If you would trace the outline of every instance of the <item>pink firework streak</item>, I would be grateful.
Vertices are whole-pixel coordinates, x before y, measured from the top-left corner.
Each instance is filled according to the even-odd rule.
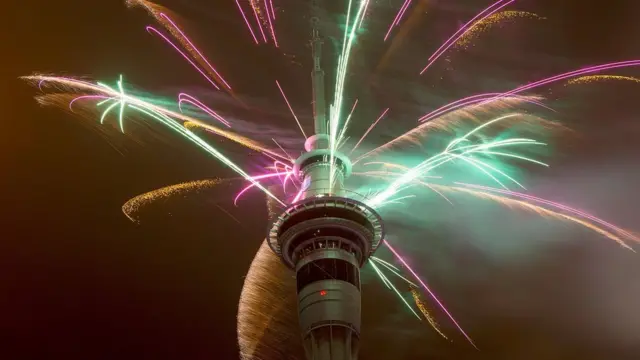
[[[251,177],[250,179],[254,181],[268,178],[279,177],[283,175],[289,174],[285,172],[276,172],[274,173],[273,173],[261,175]],[[247,191],[252,188],[256,186],[257,182],[251,182],[253,183],[244,188],[238,193],[234,199],[234,205],[238,206],[237,205],[237,202],[240,197]]]
[[[463,26],[438,48],[434,54],[429,57],[429,62],[420,73],[420,76],[444,53],[472,28],[476,21],[481,21],[508,5],[514,2],[516,0],[510,0],[504,4],[504,0],[500,0],[491,5],[478,14]],[[492,9],[497,6],[498,8]]]
[[[299,128],[306,140],[307,136],[303,129],[302,125],[301,124],[293,110],[282,88],[277,80],[276,81],[277,87],[278,87],[291,113],[299,127]]]
[[[406,10],[409,6],[410,5],[412,0],[405,0],[405,1],[402,6],[399,10],[395,17],[386,34],[383,41],[386,41],[392,31],[393,28],[398,25]]]
[[[283,175],[288,173],[292,171],[292,167],[280,161],[276,160],[271,168],[275,170],[277,172],[282,174]],[[284,180],[280,175],[279,178],[283,183],[283,187],[286,180],[286,174],[284,178]],[[280,165],[284,169],[284,173],[280,171]]]
[[[555,202],[527,194],[484,186],[457,182],[455,183],[466,187],[498,193],[524,199],[554,207],[590,220],[614,231],[636,242],[640,242],[640,239],[631,233],[617,226],[595,216],[574,208]]]
[[[593,66],[564,73],[547,78],[524,85],[507,92],[501,93],[489,93],[470,96],[453,102],[437,109],[419,119],[422,122],[430,120],[437,116],[454,109],[471,104],[476,103],[480,106],[491,102],[509,97],[514,97],[518,94],[535,88],[571,78],[614,69],[640,65],[640,60],[629,60]],[[524,100],[554,111],[556,111],[540,103],[529,100]]]
[[[285,155],[285,156],[289,158],[289,159],[292,163],[294,162],[294,158],[277,142],[273,137],[272,140],[280,149]]]
[[[278,47],[278,43],[276,38],[274,26],[272,22],[270,10],[269,5],[270,1],[268,0],[264,0],[267,16],[268,21],[272,37],[276,48]]]
[[[182,104],[187,103],[192,105],[198,108],[210,116],[216,119],[227,127],[231,127],[230,123],[225,119],[200,101],[194,97],[188,94],[184,93],[180,93],[178,97],[178,105],[181,112],[182,112]]]
[[[175,22],[166,15],[164,13],[160,13],[160,17],[164,18],[165,20],[169,22],[180,35],[207,66],[226,87],[231,90],[230,86],[211,64],[207,59],[194,44],[186,35],[175,23]]]
[[[407,269],[422,286],[429,294],[438,305],[454,324],[461,333],[467,340],[471,345],[478,349],[471,338],[470,338],[458,323],[450,312],[446,308],[444,305],[433,292],[420,277],[407,263],[401,255],[391,246],[387,240],[383,240],[384,243],[395,256]]]
[[[560,74],[525,85],[519,87],[508,92],[503,93],[486,101],[487,102],[502,98],[545,85],[555,82],[565,80],[572,77],[582,76],[587,74],[610,70],[615,69],[640,65],[640,60],[629,60],[627,61],[623,61],[593,66]]]
[[[259,17],[257,8],[258,4],[257,6],[254,2],[259,0],[249,0],[249,2],[255,16],[255,18],[258,24],[259,29],[262,35],[264,42],[267,43],[267,38],[263,29],[262,24]]]
[[[259,43],[257,38],[247,18],[246,14],[243,9],[239,1],[240,0],[236,0],[236,3],[241,14],[249,30],[251,35],[257,45]]]
[[[155,28],[151,26],[146,26],[146,30],[151,33],[154,33],[159,36],[167,43],[173,47],[179,54],[183,56],[183,58],[191,64],[203,77],[217,89],[220,90],[220,87],[202,70],[200,68],[195,62],[191,60],[187,54],[186,54],[164,34]]]
[[[292,201],[292,203],[298,202],[301,197],[305,189],[303,188],[302,187]]]
[[[286,188],[287,181],[290,179],[293,172],[289,172],[285,177],[283,181],[283,191],[285,194],[287,193]]]
[[[405,14],[411,3],[410,2],[403,8],[405,9],[401,9],[400,17],[399,18],[396,24],[396,26],[398,26],[402,20]]]
[[[303,185],[299,190],[298,192],[292,201],[292,203],[296,203],[302,196],[304,192],[310,185],[310,183],[306,183],[306,186],[304,183]]]
[[[286,174],[282,180],[282,186],[283,192],[286,196],[287,191],[286,184],[287,186],[287,182],[291,182],[296,188],[299,188],[297,184],[295,182],[295,177],[293,177],[294,173],[294,172],[291,166],[285,165],[285,170]]]
[[[374,128],[381,119],[384,118],[387,113],[390,109],[388,108],[383,111],[383,112],[373,124],[367,129],[363,135],[359,140],[351,151],[350,154],[357,148],[366,137],[370,131]]]
[[[490,99],[493,101],[497,100],[496,95],[503,95],[500,93],[482,93],[484,94],[479,94],[460,99],[441,107],[425,115],[418,120],[421,122],[425,122],[450,111],[476,103],[486,104],[485,100]],[[555,110],[538,101],[529,99],[516,95],[512,96],[521,100],[541,107],[551,111],[556,112]]]
[[[271,15],[274,21],[276,19],[276,15],[274,14],[276,14],[274,9],[273,2],[272,0],[268,0],[270,9],[271,11]]]

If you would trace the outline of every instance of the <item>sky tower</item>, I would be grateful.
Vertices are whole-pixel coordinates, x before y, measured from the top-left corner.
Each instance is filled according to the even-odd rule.
[[[308,360],[349,360],[358,358],[361,316],[360,269],[382,241],[384,233],[382,219],[372,208],[346,194],[343,185],[351,170],[351,162],[347,156],[335,150],[333,156],[333,180],[331,175],[329,130],[325,100],[324,75],[321,65],[321,54],[322,40],[319,33],[318,0],[312,0],[313,16],[311,20],[311,45],[313,60],[312,81],[313,91],[314,135],[308,138],[305,144],[305,152],[295,161],[294,172],[302,180],[304,192],[297,201],[288,207],[272,224],[267,237],[270,247],[281,259],[283,263],[296,272],[299,323]]]

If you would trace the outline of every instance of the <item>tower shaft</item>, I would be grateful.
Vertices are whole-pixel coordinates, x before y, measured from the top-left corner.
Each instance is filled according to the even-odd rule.
[[[319,34],[319,17],[317,16],[318,8],[317,0],[312,3],[314,15],[311,19],[311,25],[312,29],[311,38],[311,45],[313,61],[313,69],[311,74],[313,91],[313,103],[314,125],[316,135],[327,135],[328,133],[326,114],[325,89],[324,84],[324,72],[321,67],[322,47],[323,42]]]
[[[326,115],[325,90],[324,85],[324,72],[320,66],[322,42],[321,38],[315,38],[312,43],[314,66],[313,70],[311,74],[312,78],[313,94],[313,108],[315,133],[319,135],[322,134],[328,134]]]
[[[350,246],[348,240],[336,238],[332,240],[325,240],[320,237],[313,242],[306,246],[308,250],[314,249],[313,253],[299,260],[296,266],[296,277],[298,293],[298,305],[299,321],[306,355],[309,360],[356,360],[358,354],[361,317],[360,273],[358,260],[354,254],[337,246]],[[332,246],[332,248],[316,249],[317,245]]]

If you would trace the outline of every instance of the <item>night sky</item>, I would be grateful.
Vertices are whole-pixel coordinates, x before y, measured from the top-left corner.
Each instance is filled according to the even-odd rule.
[[[152,220],[132,225],[119,208],[131,197],[160,187],[191,180],[234,175],[194,147],[170,136],[129,139],[120,135],[108,142],[94,128],[58,109],[39,107],[32,98],[38,92],[16,78],[36,71],[90,76],[102,80],[114,80],[122,72],[128,82],[172,97],[181,87],[204,93],[207,84],[167,48],[143,30],[154,21],[141,10],[128,10],[122,1],[31,1],[9,4],[0,37],[3,49],[0,145],[2,224],[0,247],[0,359],[237,359],[236,313],[243,277],[266,231],[266,210],[259,194],[250,196],[240,208],[233,208],[228,195],[240,185],[206,193],[207,198],[160,205]],[[428,327],[403,326],[412,320],[379,284],[364,289],[363,298],[363,359],[534,359],[631,360],[640,358],[640,259],[597,235],[567,226],[543,230],[525,213],[498,236],[492,231],[465,232],[442,227],[432,245],[446,264],[424,265],[422,270],[452,307],[481,350],[474,350],[459,336],[451,343],[439,339]],[[512,89],[515,85],[590,64],[640,58],[640,26],[634,16],[640,9],[638,1],[614,0],[598,4],[574,0],[521,0],[511,8],[537,12],[548,20],[492,35],[467,54],[450,57],[455,71],[430,88],[435,105],[490,88],[497,91]],[[566,146],[561,146],[553,169],[531,180],[538,193],[589,209],[621,226],[640,231],[640,160],[640,128],[637,109],[638,83],[582,89],[572,94],[561,86],[553,94],[544,92],[566,120],[583,134]],[[254,47],[232,0],[175,0],[164,3],[185,18],[188,30],[243,94],[264,104],[276,103],[285,120],[276,125],[295,130],[272,83],[275,77],[291,88],[290,96],[298,108],[309,108],[309,63],[305,53],[306,21],[292,14],[308,11],[298,0],[277,1],[284,10],[279,35],[290,56],[282,57],[275,49]],[[438,19],[426,17],[408,41],[421,47],[406,46],[375,84],[389,82],[399,89],[407,75],[397,75],[405,60],[418,68],[456,26],[487,5],[488,1],[438,0],[430,3]],[[369,77],[383,52],[364,39],[357,63],[356,80]],[[380,39],[399,5],[391,1],[378,1],[380,18],[374,19],[371,31]],[[385,107],[403,103],[396,96],[383,103],[385,89],[366,96],[371,115]],[[235,148],[228,150],[251,171],[261,165]],[[543,245],[527,247],[494,246],[489,237],[505,242],[531,242]],[[239,225],[215,205],[229,209],[243,224]],[[328,12],[335,21],[341,7],[334,4]],[[435,272],[446,265],[453,269],[454,276]],[[409,94],[419,81],[412,73]],[[640,76],[638,68],[618,73]],[[479,237],[468,247],[461,247],[471,237]],[[490,221],[471,217],[468,224]]]

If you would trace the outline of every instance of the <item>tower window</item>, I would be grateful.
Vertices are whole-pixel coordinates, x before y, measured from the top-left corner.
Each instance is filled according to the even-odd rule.
[[[360,289],[359,269],[354,265],[347,261],[340,259],[330,259],[326,258],[313,261],[301,267],[296,276],[298,293],[305,287],[310,284],[318,281],[327,280],[338,280],[347,282],[355,286]]]

